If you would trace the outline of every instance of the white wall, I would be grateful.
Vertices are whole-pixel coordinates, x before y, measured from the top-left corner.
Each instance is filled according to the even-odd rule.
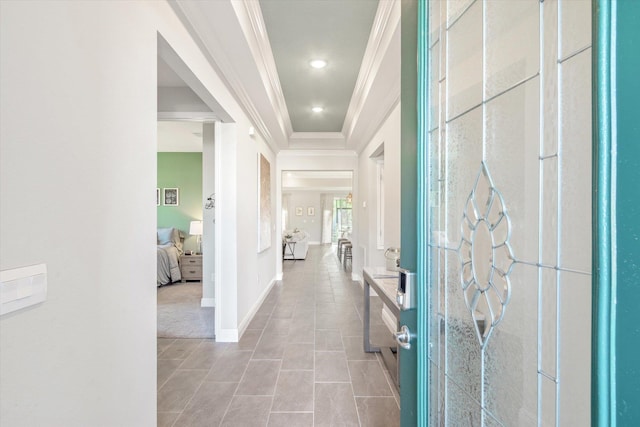
[[[49,293],[45,303],[0,318],[0,409],[3,425],[126,426],[156,426],[156,320],[155,255],[156,95],[157,36],[161,34],[235,120],[226,131],[221,131],[225,169],[228,188],[220,193],[220,200],[235,203],[235,187],[250,201],[221,209],[222,217],[242,207],[242,215],[230,221],[221,239],[224,249],[221,276],[232,278],[219,292],[226,305],[218,326],[237,333],[239,318],[264,292],[275,272],[273,248],[257,256],[255,249],[256,221],[251,213],[256,211],[257,190],[254,171],[245,177],[243,170],[255,171],[257,151],[267,150],[265,143],[245,138],[248,120],[166,2],[0,2],[0,93],[1,136],[0,141],[0,266],[2,270],[46,262],[49,274]],[[252,285],[244,280],[257,272],[261,281]],[[243,272],[235,268],[238,254],[242,254]]]
[[[384,190],[385,195],[384,212],[384,248],[391,247],[400,247],[400,105],[398,104],[363,151],[358,156],[358,167],[360,178],[358,186],[360,201],[354,204],[354,218],[358,219],[358,252],[363,254],[362,261],[354,259],[354,271],[358,270],[360,277],[363,266],[385,266],[384,249],[377,248],[377,213],[376,209],[378,198],[376,179],[376,161],[370,157],[380,146],[384,145]],[[366,207],[361,203],[366,201]]]
[[[322,222],[321,213],[321,193],[317,191],[290,190],[286,192],[290,194],[289,219],[289,226],[291,230],[297,228],[309,233],[309,242],[319,244],[321,239]],[[308,216],[307,212],[309,207],[314,208],[314,216]],[[296,207],[302,207],[302,216],[296,215]]]

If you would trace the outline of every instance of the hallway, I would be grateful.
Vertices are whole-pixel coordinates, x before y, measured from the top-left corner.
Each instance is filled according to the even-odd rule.
[[[397,393],[379,356],[364,353],[362,349],[363,288],[343,270],[331,246],[311,246],[306,261],[284,262],[284,280],[275,285],[256,315],[239,343],[219,343],[204,339],[158,339],[158,426],[327,426],[331,425],[392,427],[399,425],[399,402]],[[378,344],[391,343],[391,333],[382,322],[380,298],[372,297],[372,342]]]

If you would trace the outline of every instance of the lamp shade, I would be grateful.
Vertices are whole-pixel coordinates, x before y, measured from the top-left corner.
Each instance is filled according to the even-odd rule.
[[[201,221],[191,221],[190,223],[189,234],[192,235],[202,235],[203,231],[203,222]]]

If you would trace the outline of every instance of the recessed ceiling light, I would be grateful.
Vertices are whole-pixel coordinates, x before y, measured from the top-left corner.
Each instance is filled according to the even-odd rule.
[[[313,107],[312,110],[315,113],[319,113],[323,111],[323,107],[315,106],[317,107]]]
[[[319,69],[323,68],[327,65],[327,61],[321,59],[318,59],[310,61],[310,65],[314,68]]]

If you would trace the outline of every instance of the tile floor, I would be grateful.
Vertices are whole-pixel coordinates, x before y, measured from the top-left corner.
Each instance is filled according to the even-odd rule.
[[[276,284],[255,316],[239,343],[219,343],[205,339],[158,339],[158,426],[288,426],[355,426],[388,427],[399,426],[399,406],[397,393],[379,355],[364,353],[362,349],[362,286],[350,280],[350,272],[345,272],[339,263],[333,247],[327,246],[311,246],[306,261],[284,262],[284,280]],[[392,344],[391,334],[381,320],[381,304],[378,297],[372,297],[372,341],[376,344]]]

